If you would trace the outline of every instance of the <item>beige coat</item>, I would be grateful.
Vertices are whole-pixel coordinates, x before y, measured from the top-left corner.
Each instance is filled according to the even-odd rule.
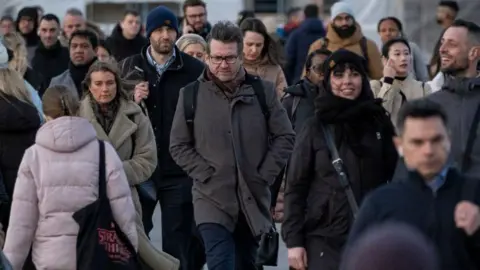
[[[138,223],[141,223],[141,207],[138,195],[135,186],[149,179],[157,165],[157,159],[156,146],[152,127],[148,118],[142,112],[140,107],[132,101],[127,101],[121,100],[117,115],[112,126],[110,133],[106,134],[100,123],[98,122],[90,103],[90,97],[88,94],[81,103],[80,116],[89,120],[96,130],[98,138],[110,142],[114,147],[123,163],[126,175],[132,190],[132,195],[139,218]],[[133,149],[132,134],[135,134],[135,149]]]
[[[286,78],[281,67],[278,65],[274,65],[266,63],[266,59],[258,63],[252,63],[244,62],[244,66],[247,72],[248,73],[259,77],[263,80],[271,82],[275,85],[275,87],[278,97],[281,98],[284,93],[284,89],[288,86],[287,83]]]
[[[150,242],[144,231],[142,221],[141,207],[137,191],[135,185],[139,184],[149,179],[157,165],[157,160],[156,145],[153,130],[148,117],[144,115],[139,106],[132,101],[121,100],[117,115],[109,134],[106,134],[103,128],[97,120],[90,103],[90,97],[88,94],[81,103],[80,116],[87,118],[93,125],[97,133],[97,138],[110,142],[116,150],[120,158],[123,162],[124,169],[131,188],[133,199],[137,213],[138,249],[140,257],[147,265],[156,270],[175,270],[179,268],[179,264],[178,260],[163,252],[157,250]],[[132,134],[135,134],[135,148],[132,156]]]
[[[391,119],[393,124],[396,125],[396,121],[399,111],[405,100],[407,101],[411,100],[425,97],[431,93],[431,89],[429,85],[425,83],[418,81],[414,80],[412,76],[408,76],[405,80],[394,80],[393,84],[389,84],[384,82],[383,78],[380,80],[373,80],[370,82],[372,90],[376,98],[380,98],[383,99],[383,106],[390,114]],[[401,97],[403,93],[404,97]]]

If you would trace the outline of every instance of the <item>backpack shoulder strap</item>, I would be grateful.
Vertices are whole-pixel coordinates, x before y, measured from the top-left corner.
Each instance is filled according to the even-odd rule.
[[[270,117],[270,113],[266,100],[265,91],[262,82],[258,77],[247,74],[246,77],[246,82],[251,84],[257,98],[260,104],[263,115],[264,114],[265,118],[267,122]]]
[[[292,120],[295,114],[296,110],[297,109],[301,99],[299,96],[294,96],[293,99],[293,101],[291,113],[292,118]]]
[[[360,45],[363,56],[365,58],[367,71],[368,71],[369,62],[368,49],[367,39],[366,37],[362,37],[360,41]]]
[[[323,37],[325,38],[322,38],[322,44],[321,49],[325,49],[324,50],[328,49],[329,39],[327,37]]]
[[[190,133],[192,134],[193,132],[193,126],[196,106],[197,96],[200,82],[197,80],[193,82],[184,87],[184,90],[183,103],[185,120]]]

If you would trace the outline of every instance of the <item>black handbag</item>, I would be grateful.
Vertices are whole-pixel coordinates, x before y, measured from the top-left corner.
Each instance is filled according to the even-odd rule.
[[[257,254],[256,263],[257,266],[277,266],[279,246],[279,234],[276,229],[274,222],[272,220],[272,227],[269,232],[262,234]]]
[[[113,217],[109,200],[106,193],[106,175],[105,152],[105,146],[103,141],[99,141],[100,162],[99,163],[99,196],[97,200],[76,212],[73,215],[74,220],[79,224],[79,230],[77,238],[77,270],[105,269],[114,270],[129,270],[140,269],[138,256],[133,246],[127,237],[121,230]]]

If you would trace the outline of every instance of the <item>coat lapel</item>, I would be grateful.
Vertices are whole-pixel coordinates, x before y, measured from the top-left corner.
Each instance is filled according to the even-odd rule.
[[[128,102],[121,100],[119,105],[117,114],[109,134],[106,133],[101,125],[98,121],[90,104],[90,96],[87,95],[83,100],[81,105],[80,112],[81,116],[89,120],[94,127],[97,133],[97,138],[111,143],[114,148],[118,151],[122,145],[138,128],[137,124],[130,120],[129,115],[133,116],[133,115],[139,111],[139,108],[133,106],[129,106]]]

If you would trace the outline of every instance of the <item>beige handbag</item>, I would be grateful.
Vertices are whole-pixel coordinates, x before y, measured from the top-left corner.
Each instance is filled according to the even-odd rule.
[[[180,266],[179,260],[168,254],[155,248],[150,241],[146,235],[142,227],[137,224],[138,238],[138,253],[141,260],[148,267],[154,270],[178,270]]]

